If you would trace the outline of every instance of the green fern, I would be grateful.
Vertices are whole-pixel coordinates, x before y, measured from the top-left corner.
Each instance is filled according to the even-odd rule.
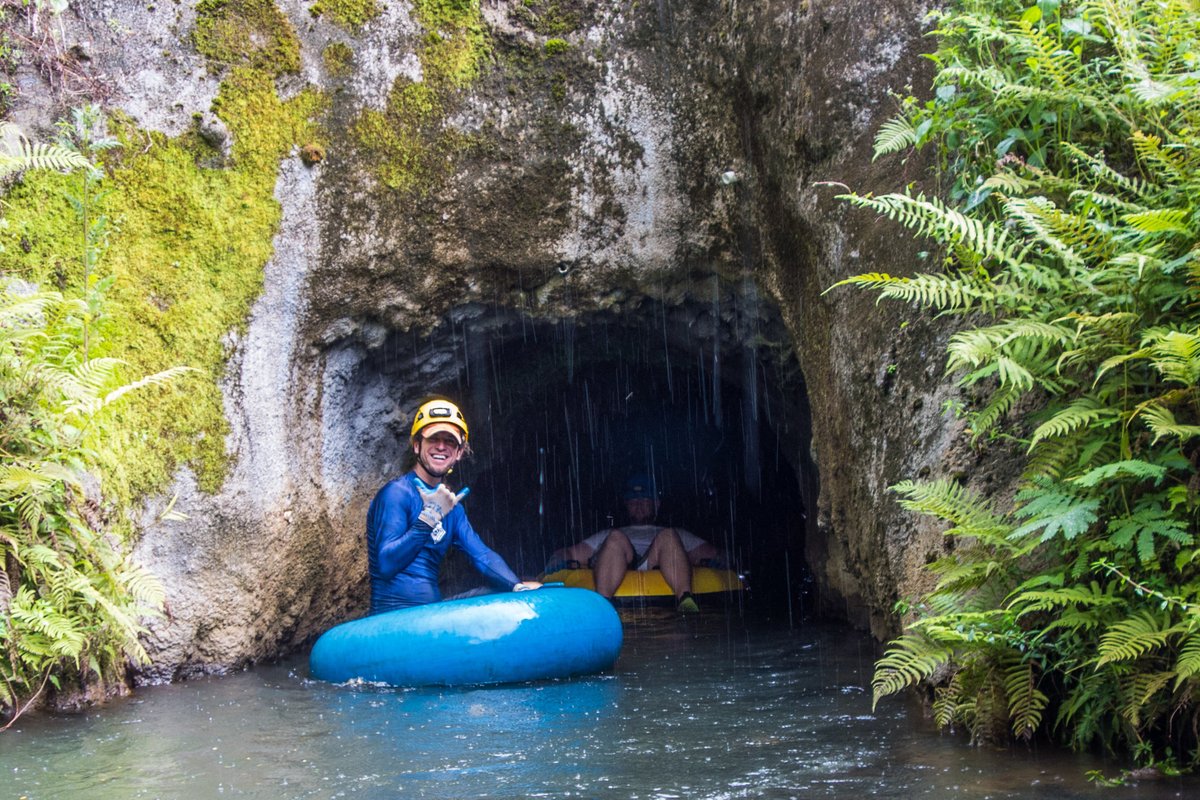
[[[1102,666],[1114,661],[1127,661],[1135,659],[1151,651],[1165,646],[1176,636],[1185,632],[1185,628],[1172,624],[1168,615],[1142,611],[1128,618],[1116,622],[1109,626],[1101,637],[1097,653],[1096,666]]]
[[[1114,593],[1115,584],[1100,585],[1096,580],[1086,585],[1061,586],[1062,576],[1058,576],[1059,586],[1047,589],[1039,588],[1045,584],[1045,576],[1039,576],[1024,583],[1014,591],[1010,603],[1019,618],[1032,613],[1057,612],[1068,607],[1099,608],[1112,607],[1120,604],[1124,601]]]
[[[937,517],[952,523],[954,527],[947,531],[947,535],[972,536],[1004,548],[1012,547],[1007,537],[1013,527],[994,511],[990,503],[969,488],[951,480],[942,479],[928,482],[903,481],[891,487],[891,491],[903,496],[900,504],[906,509]]]
[[[1138,459],[1128,459],[1109,462],[1071,479],[1071,482],[1079,486],[1089,488],[1100,486],[1105,482],[1117,479],[1131,478],[1136,482],[1148,481],[1157,486],[1165,479],[1169,471],[1166,466],[1154,464]]]
[[[1071,746],[1145,752],[1163,760],[1200,745],[1196,731],[1177,724],[1200,713],[1195,612],[1200,576],[1200,256],[1200,85],[1195,78],[1194,42],[1200,41],[1200,19],[1193,0],[1021,4],[953,1],[934,18],[938,43],[934,99],[904,98],[902,119],[878,138],[897,147],[932,148],[945,198],[908,193],[844,197],[853,206],[876,213],[941,246],[944,271],[898,277],[876,270],[838,282],[960,319],[949,341],[946,368],[965,391],[961,410],[981,462],[1018,444],[1026,459],[1012,514],[997,513],[994,504],[944,483],[908,497],[914,484],[898,484],[904,507],[951,522],[955,545],[928,566],[936,580],[904,634],[953,652],[933,673],[914,653],[897,650],[885,689],[948,677],[934,692],[937,723],[967,725],[977,740],[997,734],[1004,719],[1011,737],[1032,736],[1046,708],[1057,707],[1053,731]],[[1043,703],[1031,687],[1058,693]]]
[[[1061,534],[1064,539],[1070,540],[1086,531],[1099,517],[1100,500],[1096,498],[1085,498],[1073,492],[1055,488],[1049,481],[1038,481],[1032,487],[1019,492],[1016,499],[1027,502],[1016,510],[1016,516],[1029,520],[1011,532],[1010,538],[1019,539],[1033,533],[1041,532],[1041,541],[1045,542]]]
[[[85,475],[98,469],[107,425],[100,412],[133,390],[165,383],[179,374],[178,369],[124,384],[116,376],[117,361],[87,357],[88,321],[102,313],[102,296],[93,293],[88,299],[69,299],[0,275],[0,397],[4,397],[3,458],[0,462],[0,653],[0,711],[15,719],[47,685],[62,685],[61,675],[90,669],[110,677],[121,674],[129,661],[144,661],[141,620],[161,608],[162,590],[152,576],[128,564],[121,529],[97,531],[89,523],[84,504],[100,498],[85,495]],[[0,158],[0,170],[44,168],[91,169],[85,158],[74,151],[25,145],[21,152]]]
[[[92,165],[85,156],[75,150],[57,145],[33,143],[16,133],[15,127],[10,123],[0,123],[0,140],[12,140],[15,136],[17,144],[16,152],[10,152],[0,149],[0,177],[21,171],[42,169],[47,170],[70,171],[91,169]]]
[[[1154,234],[1167,233],[1189,235],[1195,234],[1193,230],[1187,223],[1190,212],[1186,209],[1155,209],[1122,215],[1122,220],[1135,230],[1147,234]]]
[[[1049,419],[1036,428],[1031,437],[1028,448],[1030,452],[1046,439],[1064,437],[1106,419],[1111,420],[1117,418],[1117,414],[1105,404],[1088,395],[1074,401],[1066,407],[1058,411]]]
[[[966,215],[947,206],[939,200],[925,195],[889,194],[876,197],[850,194],[840,197],[855,205],[873,210],[911,229],[919,236],[926,237],[955,246],[962,247],[984,259],[1010,265],[1017,263],[1014,244],[1003,227]]]
[[[874,143],[873,160],[883,155],[897,152],[916,145],[919,137],[917,130],[904,116],[897,116],[884,123],[877,134]]]
[[[934,275],[916,275],[912,277],[896,277],[883,273],[870,273],[849,278],[836,284],[830,289],[845,285],[852,285],[880,290],[880,298],[897,299],[943,310],[968,311],[980,306],[990,293],[982,290],[977,286],[957,278]]]
[[[1160,406],[1157,399],[1140,406],[1136,412],[1154,435],[1153,443],[1157,444],[1162,438],[1169,437],[1179,439],[1182,444],[1200,436],[1200,425],[1194,425],[1180,424],[1170,409]]]
[[[1031,739],[1040,726],[1043,713],[1049,701],[1049,697],[1038,688],[1038,677],[1031,662],[1018,660],[1008,667],[1005,677],[1005,689],[1008,701],[1008,710],[1012,734],[1015,738],[1027,740]]]
[[[935,671],[949,662],[954,652],[947,646],[919,635],[907,634],[893,641],[883,657],[877,662],[873,682],[873,710],[883,697],[900,691],[930,677]]]
[[[1177,659],[1174,665],[1175,686],[1176,690],[1186,681],[1200,674],[1200,631],[1193,627],[1181,641]]]

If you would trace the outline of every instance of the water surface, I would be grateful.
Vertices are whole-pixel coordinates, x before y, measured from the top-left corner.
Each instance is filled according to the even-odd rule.
[[[585,798],[635,800],[758,798],[1077,798],[1157,800],[1200,796],[1200,782],[1193,777],[1106,790],[1085,780],[1087,769],[1118,770],[1097,760],[1044,747],[1000,750],[970,747],[963,738],[937,733],[912,703],[888,699],[872,714],[869,687],[875,645],[860,633],[836,627],[749,624],[736,615],[708,612],[692,619],[652,609],[624,612],[626,643],[613,673],[584,679],[495,688],[401,690],[329,685],[309,679],[303,658],[223,677],[139,690],[135,696],[81,716],[24,718],[0,739],[0,798],[91,800],[253,798],[284,800],[303,798]]]

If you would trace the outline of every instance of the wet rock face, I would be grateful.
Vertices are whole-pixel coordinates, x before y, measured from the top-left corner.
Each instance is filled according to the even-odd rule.
[[[813,571],[821,611],[887,633],[891,604],[920,582],[919,566],[941,547],[936,532],[919,528],[886,496],[887,485],[940,465],[956,448],[956,429],[941,416],[940,334],[851,291],[822,293],[838,279],[863,271],[903,272],[917,250],[898,229],[861,216],[837,201],[835,181],[861,191],[888,190],[918,177],[915,167],[869,161],[873,129],[894,110],[887,93],[920,81],[924,2],[817,1],[600,3],[484,0],[478,21],[488,44],[473,78],[456,82],[438,74],[420,4],[381,3],[382,15],[350,27],[310,13],[307,2],[278,1],[300,40],[299,68],[275,82],[283,96],[314,86],[326,93],[325,139],[284,161],[275,192],[284,212],[261,297],[234,345],[224,384],[232,469],[220,493],[205,494],[185,472],[170,491],[188,521],[161,521],[149,502],[138,554],[168,585],[169,615],[152,624],[150,681],[224,669],[298,649],[332,623],[365,611],[367,596],[362,536],[366,507],[377,488],[401,470],[411,412],[427,392],[447,392],[470,409],[476,455],[469,467],[472,518],[520,573],[536,575],[547,552],[593,530],[632,460],[652,461],[696,509],[718,496],[730,500],[705,519],[738,550],[742,563],[769,575],[781,554]],[[146,127],[175,135],[191,124],[227,140],[211,106],[221,79],[194,50],[195,3],[161,4],[158,10],[94,0],[71,10],[67,36],[88,37],[92,70],[118,76],[110,100]],[[692,443],[630,432],[644,420],[686,421],[698,434]],[[414,137],[367,136],[372,119]],[[46,121],[52,109],[28,106],[31,122]]]

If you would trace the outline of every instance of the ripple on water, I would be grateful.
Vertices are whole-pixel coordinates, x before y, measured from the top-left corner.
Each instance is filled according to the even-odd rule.
[[[838,628],[773,629],[712,613],[693,618],[625,612],[626,645],[612,675],[510,687],[396,690],[374,686],[336,686],[309,680],[303,660],[226,676],[143,690],[134,698],[78,718],[25,718],[0,741],[3,794],[35,800],[127,800],[131,798],[298,800],[302,798],[579,798],[587,800],[732,800],[736,798],[1051,798],[1065,800],[1096,797],[1082,773],[1102,764],[1056,750],[997,752],[968,747],[960,738],[935,734],[921,715],[900,701],[886,701],[872,714],[869,684],[876,645],[857,633]],[[1153,800],[1200,795],[1194,779],[1123,791],[1120,800]]]

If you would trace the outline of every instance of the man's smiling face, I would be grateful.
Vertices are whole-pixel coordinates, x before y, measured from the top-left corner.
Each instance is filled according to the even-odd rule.
[[[449,430],[439,430],[422,437],[412,444],[417,458],[417,467],[427,474],[420,476],[424,479],[432,478],[434,482],[440,482],[459,460],[462,454],[461,439]]]

